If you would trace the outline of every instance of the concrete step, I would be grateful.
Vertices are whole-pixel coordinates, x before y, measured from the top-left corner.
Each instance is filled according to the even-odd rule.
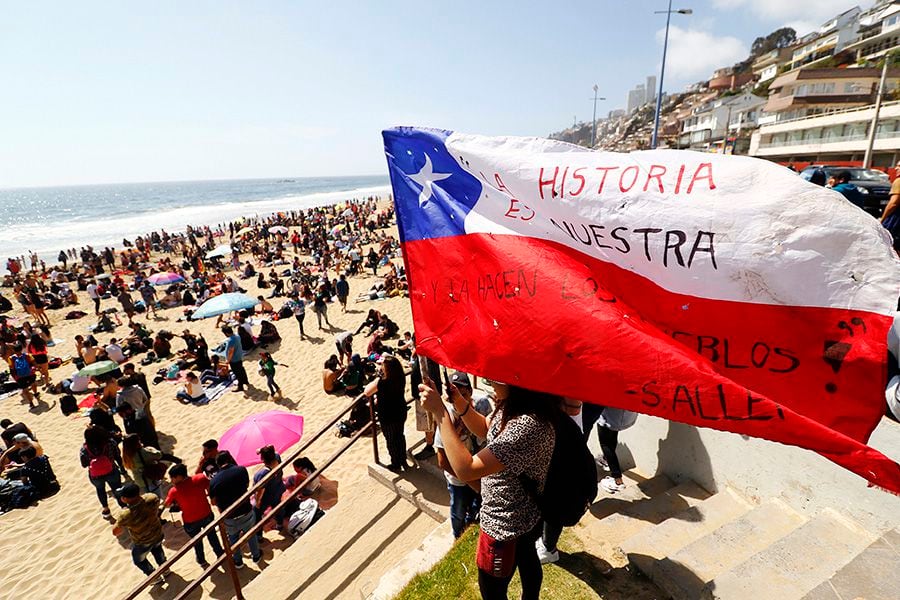
[[[416,468],[397,474],[378,464],[369,464],[368,472],[371,477],[432,518],[440,524],[449,517],[449,494],[445,478],[438,479],[434,474],[423,469]]]
[[[743,515],[750,511],[754,505],[732,489],[728,488],[675,515],[655,526],[647,528],[624,541],[619,548],[619,554],[652,579],[655,564],[661,559],[671,556],[689,544],[710,533],[726,523]]]
[[[830,578],[876,539],[874,535],[832,509],[825,509],[806,523],[771,545],[740,564],[717,576],[705,586],[701,598],[731,600],[756,599],[760,597],[760,591],[765,589],[776,590],[779,600],[800,600],[822,582]]]
[[[399,594],[417,574],[426,572],[442,559],[451,549],[455,541],[450,520],[448,519],[433,530],[423,541],[420,545],[398,561],[395,566],[381,577],[375,590],[367,596],[365,600],[389,600]]]
[[[804,523],[806,519],[780,500],[771,499],[709,533],[656,563],[648,575],[676,600],[696,600],[708,582],[720,574],[738,565],[783,537]]]
[[[853,599],[876,600],[896,600],[900,595],[900,528],[888,532],[871,544],[828,580],[818,586],[805,596],[803,600],[848,600]]]
[[[597,556],[606,560],[614,567],[624,566],[628,562],[623,555],[615,551],[623,541],[656,524],[697,504],[711,495],[691,481],[672,487],[670,479],[662,475],[648,479],[641,479],[635,483],[627,482],[626,489],[610,497],[601,490],[601,498],[590,508],[590,514],[584,516],[578,526],[578,533],[587,544],[596,551]]]
[[[363,598],[374,589],[382,575],[396,566],[397,560],[417,547],[435,529],[435,521],[385,487],[364,479],[354,489],[342,490],[341,499],[326,515],[302,536],[269,561],[260,572],[252,561],[238,573],[245,585],[244,594],[248,600],[295,600],[302,598]],[[231,597],[231,586],[224,584],[227,574],[221,573],[221,577],[213,576],[216,586],[211,597]]]

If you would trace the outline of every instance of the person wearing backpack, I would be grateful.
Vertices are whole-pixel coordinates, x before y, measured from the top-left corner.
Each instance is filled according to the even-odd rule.
[[[544,515],[543,533],[536,543],[537,553],[542,564],[556,563],[559,559],[557,544],[565,525],[575,525],[597,495],[596,468],[593,456],[587,446],[587,440],[582,434],[583,402],[570,398],[562,398],[560,408],[571,419],[562,419],[557,426],[557,435],[565,438],[568,442],[564,460],[570,471],[566,473],[553,473],[554,477],[559,477],[569,493],[566,501],[552,500],[557,506],[574,498],[580,498],[587,503],[582,505],[572,504],[568,509],[572,513],[567,515],[554,514],[550,511],[542,511]],[[559,453],[561,457],[564,450],[561,446],[554,449],[554,458],[551,462],[552,469]],[[548,473],[548,481],[544,488],[556,485]],[[579,506],[584,506],[585,510],[579,514]]]
[[[22,398],[29,403],[29,406],[33,408],[37,406],[34,399],[39,396],[36,389],[35,364],[33,358],[24,352],[24,348],[21,343],[17,343],[14,347],[14,351],[7,360],[11,375],[21,391]]]
[[[107,485],[111,489],[117,502],[122,506],[117,490],[122,486],[121,467],[122,460],[117,445],[113,440],[109,432],[101,427],[94,425],[89,425],[84,432],[84,443],[80,452],[80,460],[82,467],[88,469],[89,480],[96,490],[97,496],[102,508],[102,517],[110,517],[110,511],[106,489]]]
[[[489,419],[472,409],[472,405],[451,382],[447,387],[455,410],[471,434],[487,439],[487,446],[473,456],[460,438],[447,409],[429,377],[419,387],[424,407],[434,415],[447,457],[457,477],[464,482],[481,481],[482,503],[480,517],[481,529],[476,557],[480,593],[484,600],[506,599],[508,587],[517,568],[520,575],[523,600],[535,600],[539,598],[543,575],[535,544],[542,531],[542,510],[538,502],[548,477],[557,437],[555,424],[563,419],[559,409],[559,399],[552,395],[500,384],[495,385],[496,407]]]

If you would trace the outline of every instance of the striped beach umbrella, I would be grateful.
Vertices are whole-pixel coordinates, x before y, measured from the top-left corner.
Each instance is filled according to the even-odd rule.
[[[166,272],[162,273],[155,273],[147,278],[152,285],[159,286],[164,286],[185,281],[185,279],[179,274],[171,272]]]

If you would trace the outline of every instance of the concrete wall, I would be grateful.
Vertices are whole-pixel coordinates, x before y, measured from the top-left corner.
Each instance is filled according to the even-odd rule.
[[[865,480],[810,451],[753,438],[680,424],[640,414],[636,425],[620,434],[619,454],[624,469],[633,465],[643,475],[665,474],[676,482],[692,480],[712,493],[729,486],[757,502],[769,497],[778,497],[800,511],[814,514],[826,507],[831,507],[852,518],[871,531],[881,533],[900,525],[900,498],[877,488],[868,488]],[[869,445],[895,460],[900,460],[900,424],[884,419],[871,437]],[[592,446],[596,449],[596,436],[592,436]]]

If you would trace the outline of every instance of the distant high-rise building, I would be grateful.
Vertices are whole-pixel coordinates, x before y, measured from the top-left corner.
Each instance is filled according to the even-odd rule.
[[[655,75],[647,76],[646,83],[646,93],[645,102],[652,102],[656,100],[657,92],[656,94],[657,83],[657,79]]]
[[[646,99],[646,92],[644,84],[638,84],[635,88],[628,92],[626,110],[628,114],[632,113],[645,103]]]

